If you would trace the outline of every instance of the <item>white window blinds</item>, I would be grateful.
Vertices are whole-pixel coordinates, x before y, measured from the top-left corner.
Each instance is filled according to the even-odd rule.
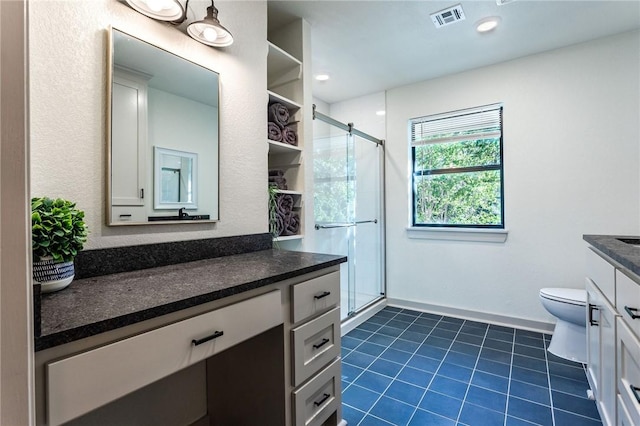
[[[501,136],[502,114],[502,104],[494,104],[487,106],[463,110],[442,114],[416,118],[410,120],[411,146],[413,147],[428,144],[469,140],[496,138]]]

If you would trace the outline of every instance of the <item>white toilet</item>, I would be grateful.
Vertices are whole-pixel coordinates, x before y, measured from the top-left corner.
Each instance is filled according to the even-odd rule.
[[[556,356],[581,363],[586,363],[587,350],[586,345],[586,306],[587,292],[583,289],[555,288],[542,288],[539,293],[540,300],[547,311],[557,318],[554,332],[548,350]]]

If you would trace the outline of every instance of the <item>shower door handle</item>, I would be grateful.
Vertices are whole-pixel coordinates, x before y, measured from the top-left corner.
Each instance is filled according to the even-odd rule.
[[[590,326],[599,326],[599,323],[595,320],[594,319],[593,314],[593,310],[598,311],[599,309],[596,305],[590,304],[588,304],[588,321]]]
[[[352,227],[356,225],[355,223],[351,222],[347,223],[335,223],[323,225],[324,224],[315,224],[315,229],[317,230],[324,229],[341,228]]]
[[[377,224],[379,220],[375,219],[367,220],[351,222],[337,223],[323,224],[315,223],[315,230],[325,229],[340,228],[352,227],[360,224],[369,223],[373,223]]]

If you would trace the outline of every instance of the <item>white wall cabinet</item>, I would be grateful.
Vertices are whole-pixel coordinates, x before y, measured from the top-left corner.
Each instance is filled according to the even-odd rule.
[[[598,409],[604,425],[640,425],[640,278],[613,260],[590,247],[587,251],[587,272],[586,287],[588,294],[587,324],[588,354],[587,377],[594,393]]]
[[[111,146],[112,164],[118,164],[119,173],[111,173],[111,203],[112,207],[111,216],[114,221],[132,221],[139,222],[146,221],[145,200],[145,191],[150,192],[145,188],[146,172],[147,125],[148,114],[147,107],[147,83],[142,78],[122,70],[114,71],[113,81],[111,118],[112,122]]]

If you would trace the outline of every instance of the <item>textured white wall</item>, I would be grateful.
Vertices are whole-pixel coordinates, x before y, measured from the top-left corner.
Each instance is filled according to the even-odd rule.
[[[90,233],[86,248],[95,248],[267,232],[267,193],[265,186],[267,163],[266,120],[267,97],[266,92],[266,1],[216,1],[221,22],[234,34],[235,42],[230,48],[214,49],[200,44],[170,25],[149,19],[116,0],[78,0],[56,1],[34,0],[30,2],[29,43],[30,52],[31,186],[33,196],[65,197],[74,201],[85,211]],[[109,227],[105,226],[106,127],[107,29],[110,25],[220,73],[221,78],[220,137],[220,220],[217,224],[136,226],[132,227]],[[207,2],[192,1],[189,6],[200,20],[204,15]]]
[[[640,104],[640,33],[632,32],[463,73],[390,90],[387,94],[387,246],[388,295],[393,298],[547,322],[553,320],[539,304],[538,292],[541,287],[584,287],[584,243],[581,236],[586,233],[623,234],[640,234],[639,128]],[[409,157],[407,123],[410,118],[487,104],[504,101],[504,141],[505,219],[509,233],[508,240],[503,244],[407,239],[406,228],[409,223]]]

